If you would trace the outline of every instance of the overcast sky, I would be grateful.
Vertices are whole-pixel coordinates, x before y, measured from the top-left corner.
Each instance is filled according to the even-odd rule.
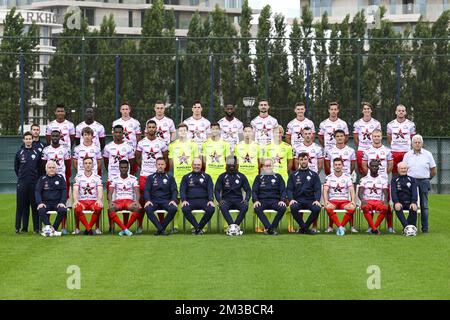
[[[271,7],[273,12],[279,12],[284,14],[288,18],[293,18],[299,16],[300,8],[300,0],[249,0],[249,4],[251,8],[257,9],[261,9],[268,3]]]

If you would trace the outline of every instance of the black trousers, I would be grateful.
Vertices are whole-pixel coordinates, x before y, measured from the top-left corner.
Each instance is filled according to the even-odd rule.
[[[31,182],[17,182],[16,201],[16,212],[15,229],[24,231],[24,232],[28,231],[29,218],[30,206],[32,212],[33,230],[38,232],[39,228],[39,218],[35,198],[35,183]]]
[[[321,208],[320,206],[315,205],[314,206],[312,202],[300,202],[300,201],[290,206],[291,210],[291,213],[293,217],[299,225],[301,229],[308,229],[313,222],[318,218]],[[309,210],[312,212],[311,213],[305,223],[302,216],[299,212],[299,210]]]
[[[152,223],[154,224],[158,231],[160,231],[165,230],[170,223],[173,219],[178,209],[178,207],[174,205],[169,205],[169,202],[154,202],[153,205],[150,205],[147,207],[145,209],[147,216]],[[165,210],[169,213],[165,216],[163,223],[161,224],[158,219],[156,215],[153,213],[157,210]]]
[[[248,204],[245,204],[238,200],[236,201],[224,200],[224,203],[221,205],[219,205],[220,211],[221,209],[222,214],[229,225],[233,224],[240,225],[244,218],[248,210]],[[233,219],[230,213],[228,211],[232,209],[233,209],[239,210],[239,214],[234,222]]]
[[[408,225],[412,225],[416,226],[417,220],[417,211],[414,211],[409,208],[411,204],[411,202],[404,202],[400,201],[400,202],[402,206],[401,210],[395,210],[397,216],[401,223],[404,228]],[[408,218],[406,218],[403,212],[403,210],[408,210],[409,212]]]

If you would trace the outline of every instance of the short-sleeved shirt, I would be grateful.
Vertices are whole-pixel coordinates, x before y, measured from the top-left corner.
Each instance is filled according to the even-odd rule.
[[[388,189],[388,182],[387,178],[380,175],[376,177],[372,177],[369,172],[369,174],[361,179],[360,184],[364,189],[364,193],[363,200],[367,201],[372,200],[384,201],[384,190]]]
[[[220,125],[221,135],[222,139],[226,141],[230,144],[231,148],[231,150],[234,150],[234,146],[240,141],[240,136],[244,135],[243,134],[243,124],[239,119],[235,118],[234,117],[232,121],[229,121],[224,117],[218,121],[219,125]]]
[[[83,174],[84,172],[84,166],[83,162],[84,158],[89,157],[93,158],[93,172],[98,172],[98,167],[96,159],[97,160],[102,159],[102,156],[100,148],[96,145],[92,143],[89,147],[83,144],[81,144],[75,147],[73,155],[73,159],[78,161],[77,162],[77,173],[79,174]]]
[[[271,143],[263,147],[263,154],[264,158],[268,158],[272,159],[273,163],[273,172],[281,175],[287,183],[289,173],[288,161],[293,159],[293,153],[292,146],[284,142],[280,142],[279,144],[274,144],[276,143],[272,142]]]
[[[436,166],[435,161],[431,152],[422,148],[420,153],[415,153],[414,150],[411,150],[406,153],[403,159],[403,161],[407,163],[408,167],[407,175],[417,179],[426,179],[430,178],[430,170]]]
[[[273,129],[278,126],[278,120],[269,115],[263,118],[259,116],[255,117],[251,122],[255,135],[255,141],[259,144],[263,146],[268,144],[273,141]]]
[[[295,150],[294,148],[294,157],[298,157],[300,153],[306,153],[308,154],[309,162],[309,169],[310,169],[315,172],[318,173],[318,160],[325,158],[323,154],[323,150],[318,144],[314,143],[313,143],[309,145],[308,146],[303,143],[299,144]]]
[[[82,122],[76,126],[76,130],[75,137],[80,139],[80,143],[81,145],[84,141],[82,134],[81,135],[82,130],[86,127],[90,127],[94,132],[93,141],[97,146],[101,147],[100,142],[100,138],[102,138],[106,137],[105,130],[103,125],[96,121],[89,125],[84,121]]]
[[[114,196],[115,194],[114,200],[135,200],[135,189],[139,189],[139,183],[136,177],[132,175],[128,175],[126,179],[122,179],[120,175],[113,178],[110,184],[110,188],[114,188]]]
[[[56,130],[60,132],[60,145],[64,146],[65,147],[69,150],[71,150],[71,142],[70,137],[71,135],[75,135],[75,127],[73,123],[67,120],[62,121],[64,122],[59,123],[57,120],[53,120],[47,125],[46,130],[46,135],[50,136],[52,131]]]
[[[329,150],[336,145],[336,141],[334,135],[336,130],[343,130],[347,136],[349,133],[348,127],[346,122],[339,118],[335,121],[332,121],[328,118],[320,123],[319,130],[319,135],[323,135],[324,137],[324,147],[325,151]]]
[[[331,172],[334,172],[333,161],[336,157],[342,159],[343,163],[343,169],[346,174],[351,174],[351,163],[356,161],[356,159],[355,150],[347,145],[343,148],[339,148],[335,146],[326,152],[325,159],[331,162],[330,164],[330,168]]]
[[[141,161],[141,168],[140,175],[145,177],[150,175],[156,171],[156,159],[163,156],[163,152],[167,151],[167,147],[166,142],[162,139],[158,138],[151,140],[146,137],[138,142],[137,148],[136,150],[142,152]]]
[[[343,173],[339,178],[333,173],[326,177],[326,180],[324,186],[328,186],[329,188],[328,192],[329,196],[329,200],[349,200],[350,193],[350,189],[353,185],[350,175]]]
[[[226,157],[230,155],[230,144],[222,139],[215,141],[208,139],[202,146],[202,156],[205,157],[205,172],[211,176],[214,183],[218,176],[222,173],[226,171]]]
[[[290,135],[291,135],[291,144],[294,150],[300,146],[300,144],[302,144],[304,140],[302,136],[303,130],[303,129],[307,127],[311,128],[312,133],[315,133],[315,128],[314,124],[310,119],[306,118],[304,120],[300,121],[296,118],[295,118],[288,123],[286,133]]]
[[[199,156],[198,145],[190,140],[183,142],[176,140],[169,144],[168,148],[169,152],[169,157],[172,161],[173,165],[173,174],[179,188],[182,177],[188,173],[192,172],[192,163],[194,158]]]
[[[259,159],[262,159],[263,156],[261,146],[255,142],[252,142],[248,144],[242,141],[235,146],[234,150],[234,154],[237,158],[239,166],[239,172],[245,175],[249,181],[251,186],[255,178],[259,173]]]
[[[367,122],[362,118],[354,122],[354,129],[353,133],[358,135],[359,142],[358,147],[358,151],[363,151],[369,149],[372,144],[372,132],[376,129],[381,130],[381,123],[377,120],[372,118]]]
[[[387,124],[387,133],[390,134],[392,138],[391,147],[392,152],[406,152],[410,150],[411,146],[411,139],[416,133],[415,123],[407,119],[400,123],[395,119]]]
[[[161,119],[157,119],[156,116],[150,119],[156,122],[157,126],[157,131],[156,133],[158,138],[163,139],[166,143],[167,146],[171,141],[171,134],[176,131],[176,129],[173,120],[165,116]]]
[[[118,118],[120,119],[115,120],[112,125],[113,129],[115,125],[121,125],[124,129],[123,133],[124,139],[125,142],[135,149],[136,149],[137,143],[137,136],[141,136],[141,129],[139,121],[133,118],[127,119],[129,120],[123,120],[122,118]]]
[[[105,146],[103,153],[103,157],[109,159],[108,166],[108,181],[112,181],[116,177],[120,176],[119,163],[122,160],[127,160],[134,159],[134,150],[131,146],[124,142],[121,144],[117,144],[113,141]]]
[[[94,173],[93,173],[88,177],[84,174],[78,174],[75,178],[74,186],[79,186],[78,200],[98,200],[98,187],[102,185],[102,180],[100,176]]]
[[[188,126],[189,136],[190,140],[191,140],[197,144],[199,148],[199,152],[201,152],[201,148],[203,143],[207,140],[210,133],[210,125],[211,125],[210,121],[203,117],[197,120],[192,117],[187,118],[189,119],[184,120],[184,123]]]
[[[71,159],[70,152],[67,148],[60,144],[58,148],[54,148],[52,145],[48,145],[50,146],[45,147],[42,153],[42,160],[48,161],[51,160],[55,162],[56,164],[56,173],[62,175],[65,179],[65,170],[66,172],[65,160],[67,160]]]
[[[392,154],[390,149],[383,145],[379,147],[375,147],[372,145],[368,149],[364,151],[363,157],[363,161],[367,161],[369,166],[371,160],[379,160],[380,164],[378,173],[384,177],[388,177],[387,167],[388,169],[388,161],[394,160],[393,159]]]

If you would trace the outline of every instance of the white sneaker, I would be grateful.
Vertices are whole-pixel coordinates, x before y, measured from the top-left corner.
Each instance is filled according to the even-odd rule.
[[[366,232],[367,233],[369,233],[370,234],[372,230],[370,227],[369,227]]]
[[[352,227],[351,228],[351,233],[359,233],[359,232],[356,228]]]
[[[320,230],[316,229],[317,228],[312,228],[311,231],[313,231],[315,233],[320,233]]]
[[[136,230],[136,234],[142,234],[143,232],[143,228],[138,227]]]
[[[388,228],[388,233],[396,234],[395,233],[397,232],[392,228]]]
[[[80,230],[76,228],[72,233],[72,235],[76,235],[80,234]]]
[[[325,230],[325,233],[332,233],[333,232],[333,228],[329,227]]]
[[[98,228],[96,229],[95,229],[94,233],[97,235],[101,235],[102,233],[102,231]]]

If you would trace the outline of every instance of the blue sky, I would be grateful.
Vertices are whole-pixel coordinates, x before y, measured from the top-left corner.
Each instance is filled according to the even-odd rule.
[[[277,12],[284,13],[285,17],[292,18],[299,16],[300,8],[300,0],[249,0],[250,6],[255,9],[260,9],[268,3],[271,7],[273,12]]]

